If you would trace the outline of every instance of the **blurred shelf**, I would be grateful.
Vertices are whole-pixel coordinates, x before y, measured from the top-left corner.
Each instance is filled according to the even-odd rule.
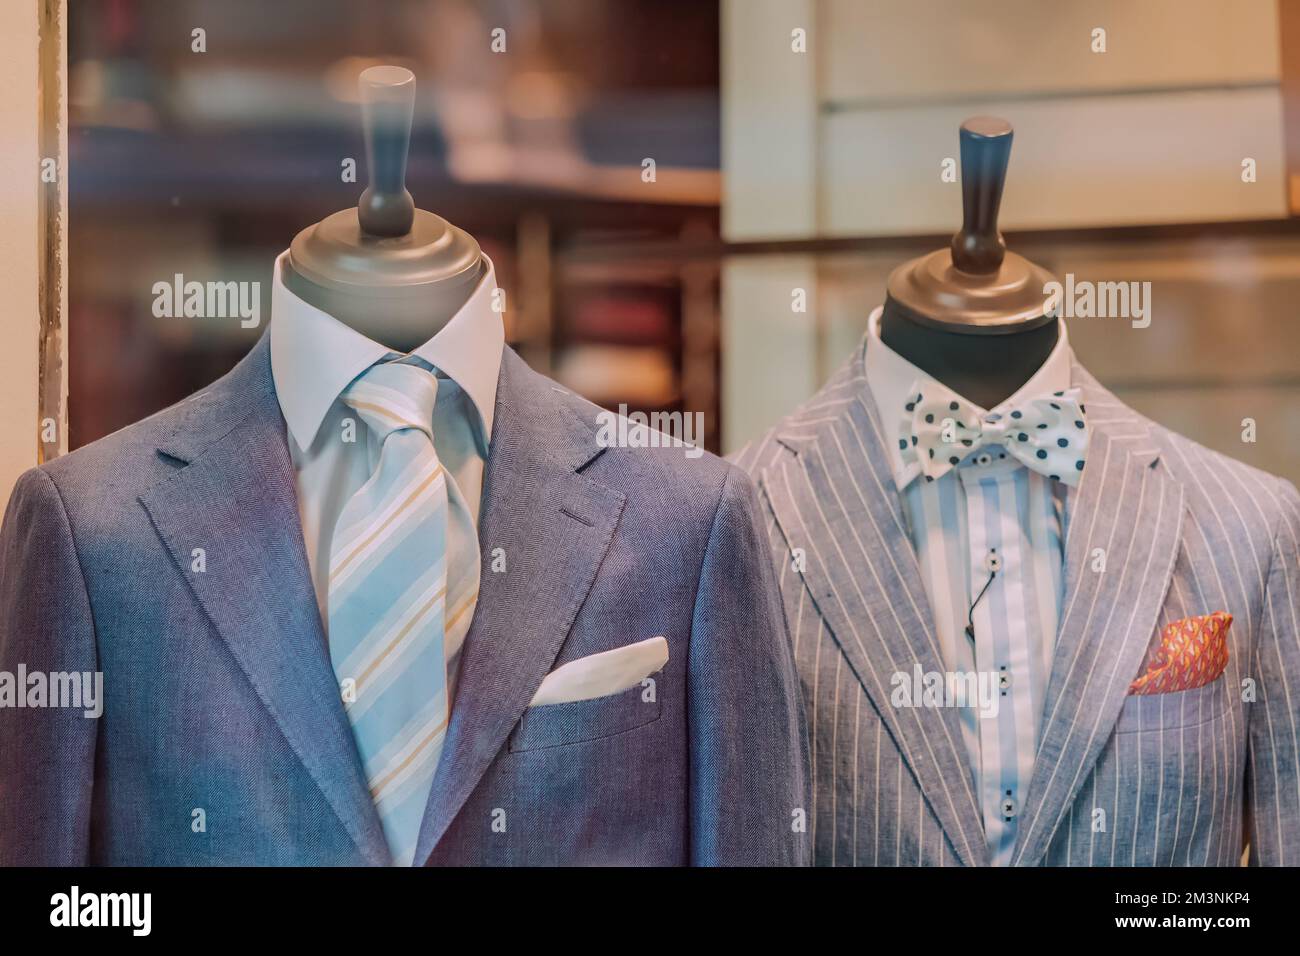
[[[174,196],[188,202],[256,206],[299,201],[304,196],[337,196],[339,203],[353,202],[365,184],[364,148],[359,131],[283,125],[277,127],[224,129],[174,134],[74,125],[69,135],[70,201],[82,203],[170,203]],[[445,144],[434,129],[413,131],[407,185],[419,203],[453,192],[485,200],[550,202],[557,205],[576,202],[715,209],[721,201],[720,171],[658,164],[655,182],[642,182],[641,166],[599,164],[565,153],[516,150],[500,158],[509,175],[468,180],[450,175]],[[357,183],[342,182],[340,165],[345,157],[358,159]]]

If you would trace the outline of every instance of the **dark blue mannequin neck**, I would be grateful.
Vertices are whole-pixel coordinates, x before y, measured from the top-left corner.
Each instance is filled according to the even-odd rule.
[[[1037,325],[1028,322],[1023,330],[996,334],[974,334],[952,331],[921,324],[908,317],[905,309],[887,298],[881,317],[879,330],[882,341],[892,350],[961,396],[985,409],[990,409],[1010,397],[1039,370],[1059,339],[1059,320]]]

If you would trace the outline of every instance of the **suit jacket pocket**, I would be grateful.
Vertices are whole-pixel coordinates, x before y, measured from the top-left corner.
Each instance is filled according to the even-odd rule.
[[[653,675],[656,683],[653,701],[643,701],[644,687],[639,684],[626,690],[599,698],[529,707],[510,735],[509,751],[516,752],[562,746],[609,737],[652,723],[661,716],[661,696],[663,692],[663,676],[662,672]]]
[[[1229,706],[1231,688],[1226,684],[1226,673],[1205,685],[1187,690],[1161,694],[1137,695],[1131,694],[1126,697],[1116,727],[1118,733],[1177,730],[1216,720],[1224,714]]]

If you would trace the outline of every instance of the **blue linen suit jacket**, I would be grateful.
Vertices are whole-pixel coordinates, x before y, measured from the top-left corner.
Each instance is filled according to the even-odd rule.
[[[0,708],[0,864],[386,864],[391,862],[329,659],[300,532],[293,471],[264,338],[228,375],[174,407],[21,476],[0,531],[0,671],[103,671],[105,702],[98,720],[75,709]],[[533,372],[508,348],[503,357],[480,525],[482,589],[466,644],[448,734],[421,828],[416,860],[432,864],[796,864],[806,860],[804,740],[799,689],[752,487],[742,472],[711,456],[688,459],[680,448],[598,447],[596,408]],[[642,687],[598,699],[525,709],[544,676],[559,664],[661,634],[671,653],[650,694]]]
[[[1071,381],[1081,388],[1093,435],[1081,484],[1067,495],[1063,604],[1031,781],[1024,799],[1012,863],[1021,866],[1229,866],[1238,864],[1247,843],[1254,863],[1300,865],[1300,498],[1294,486],[1193,443],[1132,411],[1076,363]],[[899,708],[890,704],[891,675],[944,670],[926,595],[885,449],[890,437],[871,400],[861,347],[818,394],[734,457],[756,479],[803,687],[811,737],[812,827],[817,865],[987,865],[989,856],[957,713],[953,708]],[[1206,686],[1150,696],[1128,695],[1129,684],[1151,664],[1168,623],[1217,611],[1232,613],[1227,670]]]

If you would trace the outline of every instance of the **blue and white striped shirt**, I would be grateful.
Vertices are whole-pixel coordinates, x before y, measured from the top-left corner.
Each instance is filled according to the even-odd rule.
[[[997,706],[982,717],[977,701],[962,708],[962,727],[993,865],[1010,864],[1019,813],[1032,772],[1063,595],[1063,549],[1067,487],[1027,468],[995,444],[972,449],[962,462],[933,482],[915,481],[903,484],[903,463],[895,441],[886,441],[933,618],[945,666],[954,675],[979,675],[981,686],[992,688]],[[898,428],[915,381],[932,382],[933,378],[887,347],[879,337],[879,307],[870,316],[865,357],[866,379],[886,432]],[[1071,356],[1063,324],[1059,341],[1041,368],[1017,393],[989,412],[1001,412],[1030,398],[1070,387]],[[974,643],[965,630],[973,621]]]

